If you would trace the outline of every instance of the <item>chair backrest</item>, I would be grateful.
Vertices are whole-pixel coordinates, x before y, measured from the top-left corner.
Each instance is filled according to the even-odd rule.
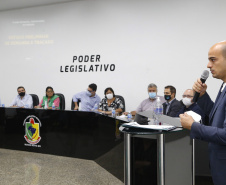
[[[119,98],[122,102],[123,103],[123,107],[124,107],[122,110],[124,113],[126,109],[125,108],[125,101],[123,97],[119,95],[115,95],[115,97]]]
[[[60,110],[65,110],[65,98],[63,94],[59,93],[54,93],[59,96],[60,100]]]
[[[74,102],[73,101],[73,97],[72,99],[71,106],[71,110],[74,110],[75,106]],[[78,100],[77,105],[78,103],[78,107],[79,105],[80,100]]]
[[[39,105],[39,97],[35,94],[30,94],[32,97],[33,103],[33,107],[35,107],[35,106]]]

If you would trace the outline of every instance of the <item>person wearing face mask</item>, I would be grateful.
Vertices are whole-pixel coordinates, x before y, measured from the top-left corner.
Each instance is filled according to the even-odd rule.
[[[183,93],[182,98],[182,102],[184,105],[177,114],[176,117],[179,117],[180,114],[183,114],[188,111],[192,111],[197,113],[198,114],[202,117],[202,122],[204,125],[206,117],[204,113],[197,103],[194,103],[192,100],[194,95],[194,91],[192,89],[188,89]]]
[[[75,106],[74,110],[87,111],[92,111],[94,108],[95,104],[99,104],[101,99],[100,98],[96,93],[97,87],[97,85],[93,83],[89,85],[86,91],[83,91],[78,93],[73,96],[73,101],[75,105]],[[80,103],[79,107],[78,105],[78,100]]]
[[[164,97],[160,96],[157,95],[157,87],[154,83],[150,83],[152,84],[149,84],[147,89],[148,91],[148,95],[149,97],[141,102],[137,109],[135,110],[137,111],[133,111],[130,113],[134,116],[137,112],[141,112],[151,110],[153,110],[154,107],[157,101],[156,102],[157,97],[161,97],[160,98],[162,105],[165,102]],[[123,114],[127,115],[128,113],[129,112],[124,112]]]
[[[112,114],[113,107],[115,111],[116,112],[120,114],[122,111],[122,110],[124,107],[122,102],[119,98],[115,97],[115,95],[114,91],[111,87],[107,87],[109,88],[106,88],[104,92],[105,96],[105,98],[103,98],[99,104],[99,108],[98,111],[101,112],[105,113],[106,114],[110,114],[108,115]]]
[[[18,94],[14,99],[11,104],[10,107],[28,108],[33,108],[33,100],[31,96],[32,95],[26,94],[25,88],[23,86],[19,86],[17,89]]]
[[[178,112],[181,108],[182,107],[182,103],[180,102],[175,98],[176,94],[176,88],[172,86],[168,85],[170,86],[166,86],[164,90],[164,97],[166,101],[167,102],[163,103],[163,114],[171,117],[176,117],[176,116]]]

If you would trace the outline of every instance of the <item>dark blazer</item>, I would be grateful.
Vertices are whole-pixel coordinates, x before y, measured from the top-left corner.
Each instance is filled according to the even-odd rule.
[[[204,125],[207,119],[205,114],[202,109],[201,109],[197,103],[193,103],[193,104],[188,107],[188,108],[184,105],[182,106],[180,110],[177,114],[176,117],[179,117],[180,114],[183,114],[188,111],[192,111],[197,113],[198,114],[202,117],[202,122]]]
[[[205,93],[200,99],[199,97],[198,103],[202,110],[205,110],[205,112],[210,113],[209,116],[209,126],[204,125],[194,122],[191,128],[191,137],[197,139],[203,140],[209,142],[208,149],[209,147],[209,156],[211,172],[214,184],[217,185],[225,185],[226,183],[226,88],[224,88],[223,92],[219,92],[215,102],[214,104],[207,93]]]
[[[173,99],[171,103],[168,111],[166,115],[166,109],[167,105],[165,101],[165,103],[163,103],[163,114],[171,117],[176,117],[177,114],[180,110],[182,106],[181,102],[176,99]]]

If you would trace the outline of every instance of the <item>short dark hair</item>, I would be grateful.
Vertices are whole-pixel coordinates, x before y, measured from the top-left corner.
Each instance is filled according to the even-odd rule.
[[[97,89],[97,85],[93,83],[88,86],[88,87],[92,89],[94,91],[98,90]]]
[[[18,89],[23,88],[24,90],[26,89],[22,86],[19,86],[17,89],[18,92]]]
[[[52,87],[50,86],[49,85],[46,89],[46,93],[48,89],[52,89],[50,90],[54,91]]]
[[[109,90],[113,93],[113,97],[115,97],[115,95],[114,90],[110,87],[109,87],[105,89],[104,94],[105,96],[108,90]]]
[[[169,85],[164,88],[166,89],[170,89],[171,94],[174,93],[175,93],[175,97],[176,95],[176,88],[173,86]]]
[[[46,92],[49,91],[47,90],[50,89],[53,91],[54,91],[52,87],[50,86],[49,85],[46,89]],[[46,93],[46,96],[48,99],[47,93]],[[55,94],[54,92],[53,97]]]

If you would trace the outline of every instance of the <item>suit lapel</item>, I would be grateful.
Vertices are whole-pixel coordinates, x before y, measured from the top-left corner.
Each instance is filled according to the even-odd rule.
[[[174,98],[170,104],[170,106],[168,110],[167,114],[167,116],[169,112],[170,112],[173,105],[175,99]]]
[[[224,82],[221,86],[220,91],[219,89],[218,95],[214,104],[214,106],[210,114],[210,120],[211,120],[214,114],[220,103],[221,103],[224,96],[226,92],[226,86],[222,92],[221,91],[221,87],[222,89]]]
[[[165,102],[163,105],[163,113],[165,116],[166,112],[166,108],[167,106]]]

